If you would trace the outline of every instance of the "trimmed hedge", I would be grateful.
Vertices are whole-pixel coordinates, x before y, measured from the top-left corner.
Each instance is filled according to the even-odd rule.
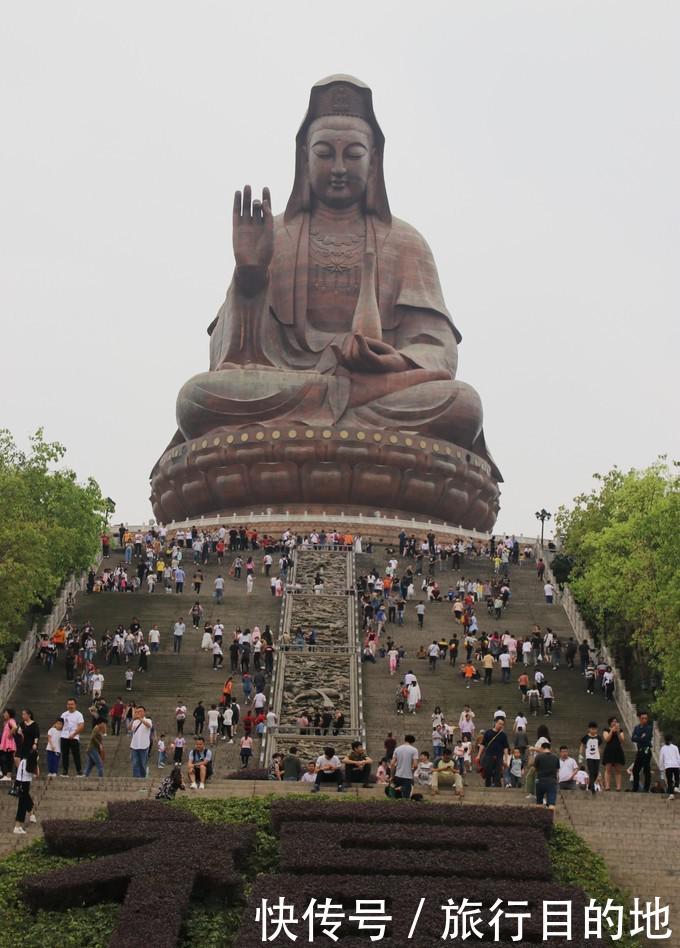
[[[271,806],[272,822],[275,829],[279,830],[287,822],[327,822],[330,818],[335,822],[360,823],[417,824],[421,827],[426,820],[428,826],[465,826],[474,825],[507,829],[514,827],[524,830],[535,829],[547,836],[551,833],[553,825],[553,812],[546,809],[503,806],[460,806],[436,805],[428,806],[426,810],[410,801],[342,802],[332,803],[332,811],[326,802],[319,800],[287,798],[274,801]]]
[[[210,834],[210,846],[203,852],[207,865],[216,851],[216,830],[245,823],[256,826],[256,848],[243,867],[244,882],[248,888],[259,874],[273,881],[258,886],[244,915],[243,903],[230,905],[223,900],[196,901],[201,892],[195,892],[176,941],[173,932],[172,907],[158,908],[166,920],[138,946],[152,948],[160,943],[165,948],[247,948],[262,947],[260,925],[254,921],[254,909],[262,897],[275,901],[280,894],[289,900],[289,891],[278,887],[277,871],[279,841],[271,825],[271,811],[282,803],[295,806],[293,817],[299,823],[313,807],[316,812],[324,806],[324,797],[303,795],[274,803],[272,797],[206,799],[198,795],[185,795],[171,804],[151,803],[159,820],[166,823],[177,814],[195,816]],[[64,948],[101,948],[109,943],[122,909],[113,902],[69,909],[61,903],[57,912],[42,906],[34,916],[28,913],[19,893],[21,881],[31,875],[69,866],[69,874],[82,866],[96,866],[96,861],[78,862],[50,854],[41,839],[0,861],[0,943],[15,948],[43,948],[52,944]],[[610,897],[618,904],[626,900],[608,877],[603,863],[575,833],[558,824],[548,840],[558,883],[577,883],[602,904]],[[401,815],[410,810],[422,826],[430,826],[446,809],[469,814],[481,811],[487,827],[500,816],[502,828],[510,808],[453,807],[392,801],[379,804],[350,804],[334,793],[325,804],[325,820],[333,821],[348,808],[352,811],[350,822],[364,822],[365,807],[385,807],[394,827],[385,826],[385,837],[398,836],[406,822]],[[434,939],[419,922],[413,941],[406,941],[411,921],[401,909],[392,935],[377,944],[389,948],[402,948],[406,943],[418,948],[441,948],[444,914],[435,905],[438,926]],[[377,849],[367,892],[366,876],[343,877],[354,888],[344,910],[352,911],[354,898],[392,898],[393,882],[380,879],[381,848]],[[462,887],[464,880],[411,879],[402,875],[393,881],[403,887],[414,912],[419,891],[428,898],[444,886],[446,900]],[[523,899],[524,883],[490,883],[474,880],[467,887],[467,898],[483,900],[489,907],[497,897]],[[294,876],[295,894],[302,893],[303,911],[310,898],[322,899],[333,876]],[[368,932],[357,938],[349,932],[339,943],[344,948],[368,948]],[[534,857],[528,845],[513,863],[520,872]],[[109,805],[110,814],[120,807],[138,814],[139,802]],[[528,883],[537,898],[553,890],[541,883]],[[150,884],[161,890],[168,867],[163,867]],[[625,936],[619,943],[623,948],[641,948],[638,941]],[[536,810],[520,810],[528,827]],[[530,945],[541,941],[530,933],[521,943]],[[303,925],[296,944],[306,944],[306,930]],[[331,941],[325,935],[317,939],[318,945],[328,945]],[[504,948],[521,942],[493,942]],[[397,910],[388,903],[387,912],[397,917]],[[493,897],[490,902],[483,894],[482,885]],[[291,942],[286,939],[277,942],[290,948]],[[546,943],[561,945],[554,938]],[[175,827],[166,827],[169,836]]]
[[[177,943],[193,892],[203,897],[215,896],[235,901],[242,892],[242,878],[236,867],[243,867],[255,844],[255,827],[207,826],[185,811],[154,802],[129,803],[109,806],[112,818],[106,821],[47,821],[43,827],[47,847],[50,852],[63,856],[102,855],[99,859],[83,861],[75,865],[22,880],[19,891],[32,909],[60,909],[109,901],[123,901],[118,923],[109,943],[113,948],[164,948]]]
[[[268,780],[269,776],[269,771],[265,768],[243,768],[238,770],[232,771],[226,775],[226,779],[233,780],[244,780],[255,781]]]
[[[116,801],[107,803],[106,819],[113,821],[120,821],[137,822],[141,817],[145,823],[152,822],[172,823],[183,822],[195,823],[196,817],[186,810],[173,807],[169,810],[167,802],[148,800],[140,801]]]
[[[572,904],[572,939],[550,938],[548,944],[563,948],[585,948],[595,943],[584,939],[584,897],[582,891],[553,883],[523,880],[476,880],[473,885],[463,879],[440,879],[382,875],[375,871],[372,876],[329,875],[321,878],[288,874],[260,876],[254,885],[236,942],[239,948],[255,948],[263,944],[261,923],[255,921],[255,911],[265,898],[270,905],[281,897],[295,908],[295,916],[301,921],[289,930],[298,934],[297,944],[308,944],[308,922],[300,918],[312,899],[321,902],[327,898],[342,905],[346,915],[353,914],[356,900],[375,899],[385,900],[386,913],[393,918],[387,925],[386,938],[375,943],[386,948],[404,948],[421,897],[426,899],[411,943],[418,948],[432,948],[436,945],[462,943],[461,938],[442,941],[446,916],[441,907],[451,899],[458,905],[465,899],[482,903],[482,940],[474,936],[467,939],[468,943],[501,945],[542,943],[542,902],[571,900]],[[523,940],[512,943],[511,938],[516,932],[516,924],[503,918],[500,928],[502,941],[494,941],[494,930],[487,925],[491,907],[497,901],[528,901],[528,908],[518,910],[530,912],[532,917],[525,920]],[[359,936],[346,920],[340,930],[342,948],[365,948],[369,944],[367,931]],[[279,948],[293,944],[284,932],[266,944]],[[313,944],[328,944],[329,938],[315,927]],[[379,871],[381,854],[377,852],[374,869]]]
[[[285,872],[312,873],[346,873],[371,875],[378,864],[383,873],[413,875],[415,865],[421,876],[483,878],[506,878],[516,875],[524,879],[552,880],[552,869],[544,835],[536,829],[506,828],[500,834],[496,827],[460,826],[400,825],[396,833],[387,833],[385,824],[356,825],[333,822],[324,823],[286,822],[280,828],[281,848],[281,870]],[[518,866],[517,861],[525,852],[532,854]],[[332,810],[328,818],[336,816]]]

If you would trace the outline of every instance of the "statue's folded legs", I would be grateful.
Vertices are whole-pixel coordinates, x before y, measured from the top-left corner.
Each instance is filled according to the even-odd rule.
[[[198,438],[219,427],[228,426],[238,427],[258,423],[269,426],[291,422],[305,424],[312,418],[315,424],[375,428],[380,431],[394,430],[446,439],[467,448],[473,448],[482,430],[482,406],[478,393],[468,384],[453,380],[429,381],[394,392],[374,401],[346,409],[338,417],[334,409],[343,396],[338,391],[348,380],[311,371],[297,372],[260,367],[239,369],[235,367],[227,371],[201,373],[188,381],[180,391],[177,404],[178,428],[186,439]]]

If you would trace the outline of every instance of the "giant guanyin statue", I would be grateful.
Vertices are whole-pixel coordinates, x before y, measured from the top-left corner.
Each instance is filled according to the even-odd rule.
[[[445,305],[432,253],[419,232],[390,213],[383,173],[384,137],[374,114],[370,89],[352,77],[335,75],[316,84],[296,140],[295,181],[284,214],[274,217],[267,187],[258,200],[247,186],[235,195],[233,217],[234,275],[224,303],[210,327],[210,368],[184,383],[177,400],[178,432],[152,472],[152,500],[156,516],[163,521],[211,513],[239,513],[263,507],[333,513],[381,510],[486,530],[492,527],[497,513],[500,475],[485,445],[480,397],[469,384],[456,380],[458,332]]]

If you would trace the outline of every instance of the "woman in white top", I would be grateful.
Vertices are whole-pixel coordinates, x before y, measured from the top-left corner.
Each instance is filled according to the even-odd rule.
[[[216,744],[219,724],[219,712],[215,704],[212,704],[210,709],[207,714],[208,722],[209,742],[210,746]]]
[[[53,777],[58,775],[61,754],[61,732],[63,728],[63,722],[59,717],[48,731],[47,736],[47,751],[48,777]]]
[[[675,792],[679,792],[680,782],[680,751],[678,746],[674,743],[671,734],[666,734],[664,738],[665,743],[662,746],[659,753],[659,769],[665,771],[666,783],[666,787],[669,799],[672,799]]]
[[[17,769],[15,781],[19,790],[17,811],[13,833],[17,835],[24,835],[26,831],[23,826],[27,814],[29,814],[29,822],[33,823],[37,822],[34,810],[34,804],[30,794],[32,777],[39,775],[38,756],[36,751],[32,750],[27,758],[15,758]]]
[[[409,712],[415,714],[417,710],[418,703],[422,701],[422,696],[420,687],[414,677],[409,685],[408,698],[408,708]]]
[[[213,666],[213,670],[217,670],[222,667],[223,661],[223,651],[221,646],[219,642],[215,641],[212,646]]]

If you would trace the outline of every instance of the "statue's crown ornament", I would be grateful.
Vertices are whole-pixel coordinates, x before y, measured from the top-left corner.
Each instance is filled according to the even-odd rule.
[[[315,99],[310,110],[312,120],[323,116],[342,115],[357,117],[362,119],[370,124],[374,123],[373,113],[365,93],[355,86],[340,82],[327,85],[318,89]]]

